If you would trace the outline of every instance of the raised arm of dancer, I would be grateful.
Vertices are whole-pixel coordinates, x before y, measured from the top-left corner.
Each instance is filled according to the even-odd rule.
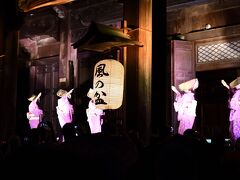
[[[180,94],[180,93],[175,86],[171,86],[171,88],[177,95]]]
[[[224,86],[228,89],[230,88],[228,84],[227,86],[227,83],[223,80],[221,80],[221,82],[223,85]]]

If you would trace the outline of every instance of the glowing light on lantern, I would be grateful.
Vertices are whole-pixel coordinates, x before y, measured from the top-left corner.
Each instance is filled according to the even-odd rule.
[[[124,72],[124,68],[122,64],[118,61],[113,59],[107,59],[99,61],[95,66],[94,69],[94,78],[93,82],[94,96],[96,107],[103,110],[106,109],[115,109],[119,108],[122,104],[123,96]]]

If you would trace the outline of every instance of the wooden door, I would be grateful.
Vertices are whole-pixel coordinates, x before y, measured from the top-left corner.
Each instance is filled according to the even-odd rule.
[[[57,102],[57,98],[56,93],[58,89],[58,67],[58,58],[53,58],[51,59],[46,59],[35,61],[32,64],[30,68],[30,92],[37,94],[37,93],[42,92],[42,95],[40,99],[39,106],[43,109],[44,113],[43,120],[46,121],[50,121],[53,125],[55,132],[58,132],[60,128],[58,121],[56,110]]]
[[[229,93],[227,88],[226,88],[220,83],[223,78],[228,84],[232,81],[239,76],[239,68],[232,68],[230,69],[220,69],[216,70],[206,71],[197,72],[197,76],[199,80],[200,85],[197,92],[197,96],[199,104],[198,109],[197,125],[200,130],[202,135],[207,138],[211,138],[215,136],[221,135],[228,139],[229,133],[229,116],[230,110],[228,106]]]
[[[175,99],[175,94],[171,89],[171,85],[173,85],[178,88],[178,85],[185,81],[195,78],[195,71],[194,50],[194,46],[193,42],[180,40],[171,40],[169,43],[170,57],[168,65],[168,71],[169,85],[166,87],[168,88],[167,92],[169,92],[168,101],[170,106],[166,108],[169,113],[169,118],[168,116],[169,121],[171,118],[171,125],[175,133],[177,132],[178,124],[177,118],[177,114],[174,109],[173,107],[173,103]]]

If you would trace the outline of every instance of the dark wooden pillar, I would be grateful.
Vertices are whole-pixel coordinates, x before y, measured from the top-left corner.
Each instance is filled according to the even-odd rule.
[[[129,27],[136,27],[132,31],[130,30],[129,34],[135,39],[143,43],[145,47],[129,47],[127,51],[127,55],[126,64],[127,68],[126,79],[126,96],[126,107],[127,129],[135,131],[139,134],[140,139],[143,144],[148,144],[150,140],[151,132],[151,91],[152,59],[152,1],[142,0],[134,0],[132,1],[125,1],[124,15],[124,19],[126,20]]]
[[[166,108],[170,104],[167,104],[167,93],[170,89],[167,88],[167,52],[166,29],[166,1],[153,1],[152,7],[152,24],[153,28],[152,33],[152,117],[154,117],[152,120],[152,129],[153,133],[157,136],[161,134],[168,123]]]
[[[69,63],[70,57],[71,43],[71,39],[70,34],[71,36],[70,29],[70,13],[69,9],[64,9],[64,18],[60,18],[59,20],[60,24],[60,30],[61,28],[60,35],[60,45],[59,64],[59,82],[60,88],[68,88],[69,86],[70,76],[68,75],[72,74],[70,72]]]
[[[17,75],[17,64],[18,42],[18,31],[21,20],[18,15],[19,15],[16,9],[16,5],[15,1],[8,1],[4,6],[2,5],[0,9],[0,55],[6,55],[0,58],[0,92],[1,96],[0,107],[0,141],[5,141],[16,132],[16,109]]]

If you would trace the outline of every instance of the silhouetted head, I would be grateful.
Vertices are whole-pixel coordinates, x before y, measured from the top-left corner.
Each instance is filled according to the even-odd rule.
[[[65,141],[68,141],[74,138],[75,136],[76,138],[76,133],[75,128],[73,123],[67,123],[63,126],[62,131]]]

